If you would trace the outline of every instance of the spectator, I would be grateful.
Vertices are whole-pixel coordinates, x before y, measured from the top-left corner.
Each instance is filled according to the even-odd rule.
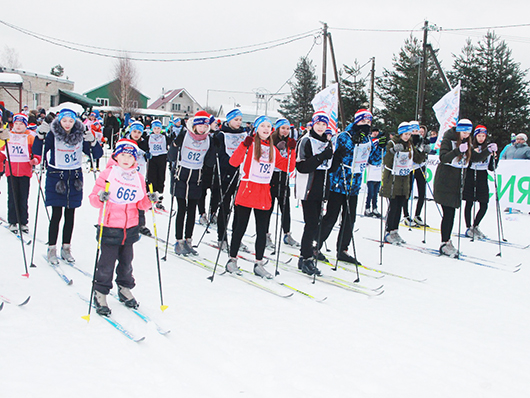
[[[511,146],[503,153],[501,158],[502,160],[517,159],[530,159],[530,148],[527,143],[528,138],[526,134],[521,133],[516,136],[515,143]]]
[[[120,124],[117,118],[113,115],[111,111],[109,111],[105,120],[104,127],[104,137],[107,139],[107,143],[110,149],[114,149],[114,144],[116,143],[120,128]]]

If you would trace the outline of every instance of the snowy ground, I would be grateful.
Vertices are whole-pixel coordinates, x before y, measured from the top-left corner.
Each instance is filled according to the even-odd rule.
[[[91,397],[98,396],[133,397],[161,396],[206,397],[527,397],[530,389],[530,342],[527,335],[530,325],[528,251],[503,247],[501,259],[494,257],[499,248],[489,243],[462,241],[463,252],[507,264],[524,263],[519,273],[504,272],[445,258],[437,258],[401,248],[385,246],[384,265],[379,266],[379,245],[362,237],[379,237],[379,223],[376,219],[358,218],[355,237],[359,260],[369,266],[427,281],[420,283],[388,276],[378,280],[361,275],[361,283],[375,288],[383,282],[385,294],[371,298],[284,272],[276,278],[316,296],[329,298],[320,304],[299,294],[285,300],[226,276],[219,276],[210,284],[206,271],[170,255],[162,267],[164,302],[170,308],[161,313],[154,241],[144,237],[135,247],[135,294],[145,311],[172,332],[164,337],[110,298],[114,316],[146,340],[139,343],[131,342],[93,313],[90,323],[80,318],[87,313],[87,306],[76,294],[90,295],[90,280],[72,268],[62,268],[75,282],[68,287],[44,261],[45,245],[36,243],[35,264],[28,279],[21,277],[24,272],[20,242],[0,227],[2,259],[0,269],[0,294],[19,302],[31,294],[31,301],[24,307],[6,304],[0,314],[0,397]],[[86,201],[77,213],[72,247],[79,267],[92,273],[96,248],[94,227],[98,213]],[[507,240],[528,245],[528,214],[503,220]],[[488,236],[497,236],[493,202],[481,228]],[[410,243],[422,245],[423,231],[400,230],[403,237]],[[46,241],[48,221],[41,207],[37,236]],[[428,222],[438,228],[440,218],[432,201],[428,203]],[[354,274],[320,265],[324,273],[351,279]],[[37,180],[32,180],[30,225],[33,229]],[[440,235],[427,231],[427,247],[438,248]],[[156,216],[160,234],[165,237],[168,217]],[[199,250],[202,256],[215,259],[215,249],[202,245]],[[0,180],[1,202],[6,203],[6,178]],[[299,241],[303,223],[294,221],[293,234]],[[93,186],[93,176],[86,174],[85,197]],[[335,248],[336,231],[327,242],[331,250]],[[301,209],[295,207],[293,218],[301,220]],[[1,206],[0,217],[7,218],[6,205]],[[240,262],[241,267],[251,270],[250,263]],[[204,229],[196,227],[197,240]],[[216,237],[214,232],[205,238],[209,241]],[[248,232],[254,234],[252,220]],[[32,248],[26,245],[27,256]],[[148,227],[152,219],[148,213]]]

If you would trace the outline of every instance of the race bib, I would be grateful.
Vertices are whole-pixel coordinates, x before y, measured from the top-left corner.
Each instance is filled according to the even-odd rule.
[[[234,134],[230,133],[227,133],[223,132],[225,146],[227,155],[231,157],[234,152],[240,144],[247,136],[247,132]]]
[[[271,163],[269,160],[269,152],[270,148],[266,146],[262,145],[261,147],[262,151],[261,157],[259,162],[255,160],[254,155],[252,158],[248,179],[244,179],[260,184],[269,184],[274,170],[275,160],[275,156],[273,156],[273,160]]]
[[[110,183],[109,189],[110,195],[109,200],[116,204],[130,204],[138,202],[143,198],[142,181],[136,169],[125,170],[115,164],[112,168],[107,181]]]
[[[480,162],[475,162],[471,163],[470,168],[476,170],[488,170],[488,169],[491,156],[490,154],[484,161]]]
[[[406,176],[410,174],[412,170],[412,160],[410,156],[410,152],[397,152],[394,157],[393,167],[392,172],[393,175],[402,176]]]
[[[458,159],[458,156],[454,158],[453,159],[451,163],[447,163],[447,165],[457,168],[466,168],[468,165],[468,160],[466,156],[466,154],[462,154],[462,155],[461,159]],[[452,145],[452,149],[454,150],[457,146],[455,141],[451,141]]]
[[[370,141],[363,144],[359,144],[355,146],[354,151],[353,158],[355,161],[354,170],[354,174],[362,173],[366,167],[371,150],[372,145]]]
[[[367,169],[366,167],[367,173],[367,181],[381,181],[381,177],[382,169],[381,165],[374,165],[368,164]]]
[[[324,142],[316,139],[312,137],[308,137],[311,143],[313,155],[317,155],[323,152],[328,145],[327,141]],[[326,170],[330,168],[331,166],[331,159],[326,159],[322,164],[317,167],[317,170]]]
[[[145,177],[146,176],[147,166],[147,162],[144,157],[145,153],[146,152],[139,148],[138,153],[137,166],[137,170],[141,175]]]
[[[11,132],[10,137],[8,144],[10,160],[14,163],[22,163],[29,162],[30,160],[27,138],[27,134],[15,134]]]
[[[151,134],[149,137],[149,145],[150,151],[153,156],[157,156],[162,155],[167,153],[166,140],[165,136],[161,134]]]
[[[197,170],[202,168],[204,163],[205,156],[209,149],[210,145],[210,139],[200,140],[195,140],[189,135],[191,134],[186,134],[183,142],[181,150],[180,155],[179,165],[192,170]]]
[[[74,145],[67,144],[63,141],[55,137],[55,167],[62,169],[71,170],[81,168],[82,164],[82,156],[83,140]]]

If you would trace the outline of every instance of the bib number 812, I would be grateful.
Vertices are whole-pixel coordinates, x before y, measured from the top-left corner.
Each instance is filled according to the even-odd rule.
[[[126,201],[133,201],[135,198],[137,190],[135,189],[133,190],[128,188],[126,189],[122,187],[120,187],[117,192],[116,195],[118,199],[122,199]]]
[[[65,154],[65,163],[69,164],[68,163],[77,161],[77,155],[75,151],[74,153],[70,154]]]

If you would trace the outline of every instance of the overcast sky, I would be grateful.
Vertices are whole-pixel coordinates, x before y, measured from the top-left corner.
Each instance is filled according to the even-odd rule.
[[[320,28],[322,20],[329,25],[335,48],[338,66],[351,65],[356,58],[362,65],[372,57],[376,57],[376,74],[381,75],[383,68],[390,68],[393,55],[398,52],[410,32],[421,29],[425,19],[441,28],[485,27],[529,23],[530,4],[518,1],[411,1],[377,0],[363,3],[358,1],[272,0],[257,2],[247,0],[237,1],[185,1],[94,0],[90,2],[27,0],[23,2],[4,0],[0,9],[0,20],[43,35],[82,44],[129,51],[131,57],[166,58],[196,57],[204,54],[170,55],[136,54],[131,51],[204,51],[251,45],[284,38]],[[260,89],[275,93],[290,78],[299,58],[306,55],[313,43],[313,38],[309,37],[283,46],[242,56],[216,60],[185,62],[135,62],[139,76],[138,89],[155,101],[163,89],[186,88],[202,106],[236,103],[252,105],[253,95],[215,92],[210,90],[224,90],[250,92]],[[112,79],[113,59],[78,52],[41,41],[0,24],[0,54],[5,45],[16,48],[23,70],[47,75],[53,65],[60,64],[65,68],[65,75],[75,82],[75,91],[83,93]],[[429,32],[429,43],[440,49],[439,58],[444,68],[449,69],[453,62],[452,54],[459,54],[468,36],[476,42],[486,31],[442,32]],[[507,41],[515,59],[524,68],[530,68],[530,27],[496,29],[496,33]],[[322,47],[319,41],[310,54],[315,63],[319,77],[321,73]],[[406,30],[402,32],[369,32],[347,31],[342,28]],[[328,57],[328,82],[333,79],[331,61]],[[363,69],[363,75],[369,74],[369,65]],[[414,31],[414,35],[422,38],[422,32]],[[289,91],[286,85],[281,91]]]

